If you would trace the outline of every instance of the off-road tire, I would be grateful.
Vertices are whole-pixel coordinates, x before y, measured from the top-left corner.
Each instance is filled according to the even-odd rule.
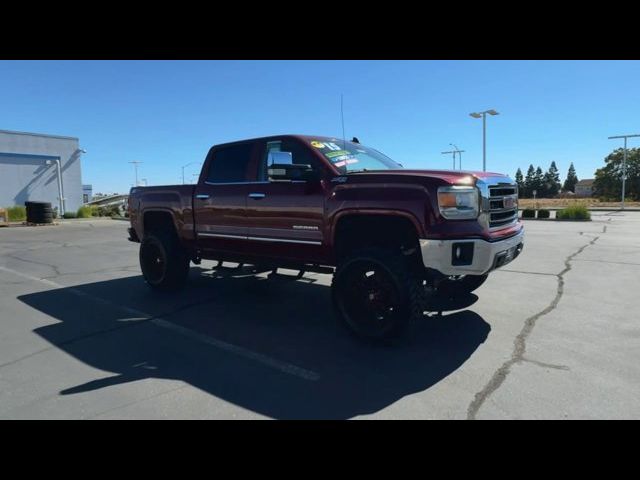
[[[163,292],[179,291],[186,283],[190,266],[190,259],[178,239],[175,233],[170,231],[155,231],[145,235],[141,243],[139,254],[140,265],[144,279],[151,289]]]
[[[411,324],[423,316],[424,306],[424,290],[421,279],[412,274],[407,258],[399,252],[376,248],[369,248],[355,252],[344,259],[337,268],[334,274],[332,284],[332,301],[337,317],[350,333],[361,339],[375,342],[399,338],[406,333]],[[365,302],[354,282],[362,282],[361,272],[366,278],[369,270],[382,274],[385,286],[381,288],[388,291],[394,298],[393,305],[396,310],[378,327],[365,326],[358,317],[368,316],[361,313],[366,311]],[[372,318],[377,315],[372,313],[364,323],[375,323]],[[355,310],[360,312],[354,314],[354,306],[349,306],[354,301],[356,305]]]

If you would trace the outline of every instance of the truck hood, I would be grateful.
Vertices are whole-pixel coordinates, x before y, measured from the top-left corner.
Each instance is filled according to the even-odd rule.
[[[410,176],[416,180],[437,179],[448,184],[474,184],[476,179],[497,178],[501,178],[505,181],[511,181],[509,177],[503,174],[491,172],[465,171],[449,170],[434,170],[401,169],[397,170],[380,170],[352,173],[345,175],[349,178],[355,177],[361,179],[374,177],[378,180],[386,180],[393,181],[394,177],[399,179],[408,180]]]

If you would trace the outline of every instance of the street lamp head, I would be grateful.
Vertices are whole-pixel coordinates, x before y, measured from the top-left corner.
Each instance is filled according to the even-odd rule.
[[[479,113],[473,112],[475,113],[472,113],[468,114],[474,118],[480,118],[483,116]]]
[[[494,116],[499,114],[496,110],[490,109],[492,110],[489,110],[485,113],[489,113],[490,115],[494,115]]]

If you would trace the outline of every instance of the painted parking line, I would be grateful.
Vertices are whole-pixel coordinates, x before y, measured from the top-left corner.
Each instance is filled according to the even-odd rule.
[[[170,330],[190,339],[215,347],[219,349],[257,362],[284,373],[310,381],[316,381],[320,378],[317,373],[245,348],[202,334],[164,319],[158,316],[154,316],[136,309],[115,303],[97,296],[84,292],[78,288],[65,286],[50,280],[32,276],[1,266],[0,270],[54,288],[62,288],[66,291],[80,297],[87,298],[96,303],[117,308],[142,320],[148,321],[159,327]]]

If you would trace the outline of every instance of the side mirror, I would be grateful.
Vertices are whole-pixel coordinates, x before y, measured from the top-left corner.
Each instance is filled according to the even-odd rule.
[[[293,165],[293,160],[292,153],[290,152],[273,151],[269,153],[267,163],[268,169],[275,165]]]

